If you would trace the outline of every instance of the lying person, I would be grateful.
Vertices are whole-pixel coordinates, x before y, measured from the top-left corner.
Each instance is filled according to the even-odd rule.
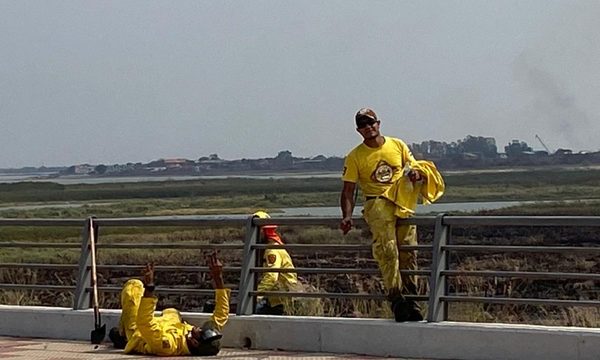
[[[164,309],[159,316],[154,315],[158,299],[154,294],[154,264],[147,264],[143,272],[143,281],[132,279],[126,282],[121,293],[122,314],[120,319],[119,326],[111,329],[109,336],[115,347],[124,349],[126,354],[143,354],[165,356],[175,356],[186,355],[209,356],[218,354],[221,347],[220,340],[222,336],[221,332],[228,319],[229,309],[230,289],[225,289],[222,272],[223,265],[214,253],[207,259],[215,290],[215,309],[210,319],[200,327],[187,323],[182,319],[179,311],[173,308]]]

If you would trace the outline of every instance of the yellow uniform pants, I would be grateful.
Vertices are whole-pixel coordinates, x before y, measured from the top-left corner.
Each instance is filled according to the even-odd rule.
[[[122,311],[119,323],[119,330],[122,335],[125,335],[128,340],[131,339],[133,334],[137,328],[136,324],[136,320],[141,300],[144,293],[144,287],[142,281],[135,279],[130,279],[125,284],[121,293],[121,305]]]
[[[135,279],[130,279],[125,284],[121,293],[121,304],[122,312],[119,323],[119,330],[121,334],[126,336],[129,341],[132,337],[137,328],[136,321],[141,300],[144,293],[144,287],[142,281]],[[181,322],[181,316],[178,310],[171,308],[167,308],[162,311],[161,317],[161,321],[170,321],[172,317],[172,322]]]
[[[396,226],[397,217],[395,216],[396,206],[391,202],[382,198],[375,198],[365,202],[363,213],[364,217],[370,228],[373,238],[372,249],[373,257],[377,261],[388,295],[392,301],[399,294],[415,294],[417,289],[416,276],[412,275],[400,275],[400,269],[415,270],[417,266],[416,251],[399,251],[399,247],[409,245],[417,245],[416,225],[410,225]]]

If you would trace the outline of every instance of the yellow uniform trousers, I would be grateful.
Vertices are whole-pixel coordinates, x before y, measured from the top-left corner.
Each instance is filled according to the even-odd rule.
[[[400,275],[400,269],[417,270],[417,260],[416,251],[399,251],[399,247],[405,245],[417,245],[416,226],[412,225],[396,226],[397,218],[395,214],[397,208],[395,204],[385,198],[376,198],[365,201],[363,215],[371,231],[373,239],[372,248],[373,257],[377,261],[390,301],[399,294],[415,294],[417,289],[416,276],[412,275]]]

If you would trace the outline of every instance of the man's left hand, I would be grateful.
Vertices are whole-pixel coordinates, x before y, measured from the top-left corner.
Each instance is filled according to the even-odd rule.
[[[408,173],[407,175],[410,181],[414,183],[415,182],[422,180],[423,180],[424,176],[418,171],[413,169],[411,169]]]
[[[220,289],[224,288],[223,271],[223,265],[219,259],[218,259],[216,251],[207,258],[207,264],[214,282],[214,286],[216,289]]]
[[[146,285],[154,285],[154,264],[152,263],[148,263],[143,270],[142,275],[142,280],[145,286]]]

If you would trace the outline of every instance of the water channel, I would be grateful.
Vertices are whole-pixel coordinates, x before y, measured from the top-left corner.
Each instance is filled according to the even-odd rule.
[[[266,179],[271,178],[298,178],[321,177],[339,177],[339,173],[326,172],[322,173],[305,173],[278,175],[271,174],[267,175],[213,176],[183,176],[163,177],[159,176],[153,177],[146,176],[136,177],[96,177],[80,176],[53,178],[38,178],[24,175],[14,176],[0,175],[0,183],[10,183],[26,181],[49,181],[67,185],[80,183],[91,184],[114,182],[135,182],[181,180],[206,179],[215,179],[232,177]],[[491,210],[536,203],[551,203],[557,201],[491,201],[487,202],[473,202],[439,203],[427,205],[418,205],[417,214],[432,214],[445,212],[458,211],[470,212],[482,210]],[[304,216],[341,216],[340,207],[299,207],[283,208],[273,212],[277,216],[297,217]],[[85,205],[102,206],[114,205],[114,202],[68,203],[19,205],[0,207],[0,213],[4,210],[28,210],[46,208],[59,208],[80,207]],[[224,214],[222,215],[195,215],[175,216],[179,218],[206,218],[210,219],[221,218],[246,218],[246,214]],[[362,206],[357,206],[354,211],[354,216],[361,216]],[[594,199],[583,199],[575,201],[590,201]]]
[[[468,212],[482,210],[489,210],[534,203],[534,201],[498,201],[496,202],[473,202],[451,203],[442,203],[426,205],[419,205],[417,209],[417,214],[425,214],[446,212],[453,211],[463,211]],[[340,207],[291,207],[289,208],[281,208],[277,211],[273,211],[273,216],[301,217],[302,216],[341,216]],[[81,207],[86,205],[93,206],[105,206],[114,205],[114,202],[92,202],[90,203],[72,203],[38,204],[10,206],[4,207],[0,206],[0,217],[3,210],[30,210],[46,208],[72,208]],[[206,218],[210,219],[221,218],[244,218],[248,215],[242,214],[225,214],[221,215],[195,215],[175,216],[178,218]],[[357,206],[354,211],[354,216],[361,216],[362,206]]]

